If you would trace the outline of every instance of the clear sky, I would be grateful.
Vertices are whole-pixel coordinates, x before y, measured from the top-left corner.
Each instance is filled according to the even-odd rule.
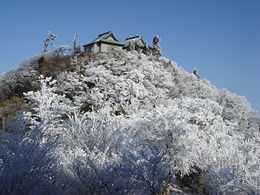
[[[111,30],[120,41],[124,41],[125,38],[139,34],[143,36],[144,40],[150,43],[154,35],[158,34],[161,38],[161,44],[163,55],[177,62],[180,66],[190,73],[195,68],[203,78],[208,79],[219,88],[226,88],[230,91],[246,97],[254,108],[260,112],[260,0],[133,0],[99,0],[95,1],[85,0],[8,0],[0,2],[0,72],[6,72],[18,66],[20,62],[43,51],[43,42],[49,30],[57,35],[56,45],[65,44],[72,45],[74,31],[78,33],[80,45],[92,40],[99,34]]]

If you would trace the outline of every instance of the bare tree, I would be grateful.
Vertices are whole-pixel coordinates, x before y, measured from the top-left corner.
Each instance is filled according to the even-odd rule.
[[[77,43],[78,39],[77,33],[75,31],[73,42],[73,47],[74,53],[79,53],[80,51],[80,47]]]
[[[46,49],[50,46],[48,45],[52,45],[54,48],[55,46],[51,41],[55,40],[57,37],[56,35],[50,32],[48,32],[48,37],[47,37],[45,41],[44,39],[44,49],[43,53],[47,52],[48,50]]]

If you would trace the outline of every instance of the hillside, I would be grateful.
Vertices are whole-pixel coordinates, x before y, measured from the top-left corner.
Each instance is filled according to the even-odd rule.
[[[60,55],[68,47],[61,47],[54,51],[36,56],[25,62],[17,69],[0,76],[0,112],[1,122],[0,147],[0,193],[9,194],[42,194],[46,193],[57,194],[163,194],[171,193],[176,194],[257,194],[259,183],[259,123],[245,98],[232,93],[225,89],[218,89],[207,80],[198,78],[182,69],[173,61],[160,56],[147,55],[133,51],[116,51],[105,53],[83,53],[67,55]]]

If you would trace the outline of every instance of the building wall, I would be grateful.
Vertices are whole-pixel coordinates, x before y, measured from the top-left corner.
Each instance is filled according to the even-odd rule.
[[[102,43],[101,44],[101,52],[108,52],[110,50],[121,50],[122,48],[122,46],[113,45]]]
[[[87,45],[89,46],[84,46],[84,51],[87,52],[93,52],[93,45]]]
[[[94,43],[96,44],[89,45],[85,47],[84,48],[85,52],[91,52],[95,53],[104,52],[108,52],[110,50],[121,50],[122,48],[122,46],[112,45],[104,43]]]
[[[95,43],[93,49],[93,51],[91,52],[97,53],[101,51],[100,46],[101,48],[102,43],[101,45],[97,43]]]
[[[84,48],[85,52],[91,52],[96,53],[100,52],[100,45],[96,43],[94,44],[89,45],[85,47]]]

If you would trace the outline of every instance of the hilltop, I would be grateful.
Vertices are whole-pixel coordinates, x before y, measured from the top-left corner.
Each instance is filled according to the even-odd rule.
[[[0,103],[2,124],[1,143],[2,150],[0,157],[0,191],[6,193],[20,193],[105,194],[167,194],[167,191],[190,194],[202,193],[243,194],[257,194],[258,171],[257,156],[259,152],[259,120],[256,120],[250,105],[245,98],[232,93],[225,89],[218,89],[207,80],[185,71],[173,61],[164,57],[136,51],[114,50],[102,53],[81,52],[67,55],[61,55],[68,48],[64,46],[50,52],[36,56],[25,62],[17,69],[0,76]],[[9,157],[10,151],[16,155]],[[35,152],[30,153],[33,147]]]

